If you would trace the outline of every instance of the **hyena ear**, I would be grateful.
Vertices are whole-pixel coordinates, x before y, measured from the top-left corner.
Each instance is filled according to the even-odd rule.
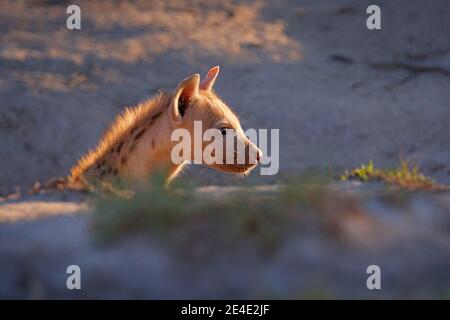
[[[200,85],[200,89],[205,91],[209,91],[211,90],[218,75],[220,70],[219,66],[214,66],[216,67],[211,68],[208,72],[204,79],[202,81]]]
[[[177,124],[181,123],[185,112],[188,107],[191,100],[198,95],[200,78],[200,74],[195,74],[180,82],[174,92],[171,102],[170,109],[170,113],[172,121]]]

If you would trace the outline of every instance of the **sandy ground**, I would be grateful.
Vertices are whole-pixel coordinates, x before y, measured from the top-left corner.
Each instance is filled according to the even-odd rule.
[[[199,189],[210,196],[223,194],[224,189],[209,185],[276,184],[282,177],[317,169],[336,173],[372,159],[378,167],[395,166],[400,156],[417,162],[425,172],[443,183],[450,183],[450,75],[450,6],[448,1],[377,1],[382,8],[382,31],[369,31],[365,27],[367,1],[287,1],[176,0],[160,1],[79,1],[82,11],[82,31],[70,31],[65,28],[65,1],[0,1],[0,195],[29,188],[34,182],[68,174],[69,169],[86,150],[94,146],[103,131],[121,109],[147,99],[160,89],[173,89],[180,80],[193,73],[205,73],[211,65],[220,65],[222,72],[215,89],[239,115],[245,128],[280,128],[280,175],[263,177],[255,172],[243,182],[205,168],[193,167],[184,174],[207,189]],[[231,255],[214,257],[200,270],[200,260],[181,261],[177,254],[150,239],[137,237],[110,247],[97,246],[91,239],[89,208],[85,198],[76,194],[28,197],[0,203],[0,297],[50,298],[109,297],[245,297],[369,297],[446,297],[450,291],[449,194],[416,194],[397,207],[388,205],[374,193],[371,197],[360,200],[364,217],[376,216],[381,223],[368,228],[350,227],[350,242],[335,247],[324,232],[316,235],[307,232],[288,242],[269,260],[254,253],[251,247],[232,244]],[[86,284],[97,289],[75,294],[60,286],[66,279],[65,267],[75,261],[87,268]],[[385,266],[388,287],[377,296],[365,288],[363,267],[375,261]],[[370,241],[387,228],[391,240],[379,248]]]
[[[236,235],[236,230],[215,221],[216,215],[201,221],[192,221],[179,228],[169,228],[167,235],[156,232],[133,233],[112,241],[101,242],[89,209],[82,196],[73,194],[39,195],[25,197],[19,201],[9,201],[0,207],[0,298],[54,299],[115,298],[160,299],[169,298],[306,299],[365,298],[371,299],[422,298],[445,299],[450,294],[450,231],[450,194],[419,194],[381,197],[373,195],[384,189],[376,185],[366,188],[353,184],[330,187],[345,196],[299,212],[297,219],[280,233]],[[66,268],[74,263],[82,269],[82,290],[69,291],[66,286]],[[369,291],[366,286],[367,266],[375,264],[381,267],[382,273],[382,290]],[[242,187],[225,188],[207,187],[198,190],[198,196],[221,198],[243,191]],[[11,217],[12,208],[23,212],[21,206],[34,211],[33,215]],[[255,192],[270,194],[277,192],[276,188],[266,187]],[[64,208],[54,208],[65,202]],[[276,221],[272,228],[278,230]],[[55,209],[61,210],[55,217]]]

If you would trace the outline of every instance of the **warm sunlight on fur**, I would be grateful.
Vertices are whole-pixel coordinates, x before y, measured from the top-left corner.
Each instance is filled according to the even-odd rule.
[[[224,157],[231,152],[236,163],[228,164],[214,164],[209,165],[219,171],[245,176],[259,161],[262,155],[260,150],[245,135],[238,118],[231,110],[213,91],[213,86],[219,73],[219,66],[211,69],[201,82],[197,73],[181,81],[172,94],[161,92],[150,100],[132,108],[127,108],[114,122],[101,139],[97,147],[81,158],[77,164],[72,168],[69,180],[73,183],[85,183],[99,181],[110,181],[117,179],[134,182],[145,182],[149,176],[157,170],[164,170],[168,172],[167,183],[178,175],[186,163],[174,164],[171,160],[171,151],[175,144],[170,138],[172,131],[178,128],[184,128],[194,135],[194,121],[201,121],[203,132],[209,129],[234,129],[236,136],[236,144],[243,143],[246,154],[245,161],[242,165],[237,162],[237,148],[231,151],[227,151],[224,145]],[[248,155],[253,152],[256,156],[256,161],[251,161]],[[204,142],[202,149],[207,146]]]

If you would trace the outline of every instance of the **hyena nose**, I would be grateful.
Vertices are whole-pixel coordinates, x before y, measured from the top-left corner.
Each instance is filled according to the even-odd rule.
[[[261,150],[258,149],[256,156],[256,160],[258,164],[261,160],[263,155]]]

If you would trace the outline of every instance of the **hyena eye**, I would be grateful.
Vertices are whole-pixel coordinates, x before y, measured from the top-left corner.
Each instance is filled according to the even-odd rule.
[[[223,127],[224,128],[220,128],[220,131],[223,136],[225,136],[227,132],[227,128]]]

